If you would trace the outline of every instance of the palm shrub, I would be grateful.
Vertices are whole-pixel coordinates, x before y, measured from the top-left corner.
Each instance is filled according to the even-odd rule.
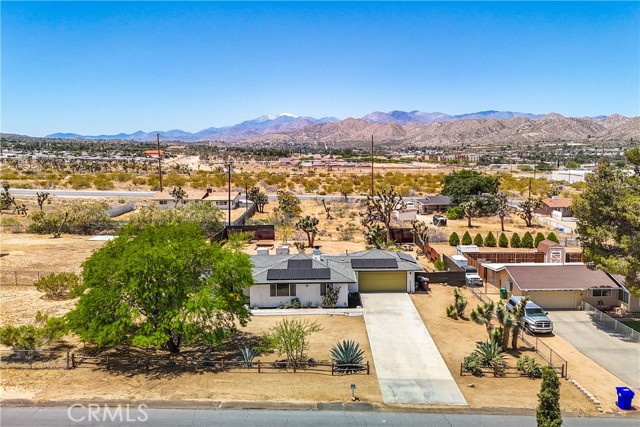
[[[503,233],[501,233],[499,238],[498,241],[498,246],[502,248],[506,248],[509,246],[509,242],[505,234]]]
[[[488,247],[496,247],[497,243],[496,239],[492,232],[489,232],[484,241],[484,245]]]
[[[540,232],[538,232],[535,237],[534,242],[534,248],[537,248],[540,242],[541,242],[546,239],[545,238],[544,234]]]
[[[520,237],[518,233],[513,233],[510,240],[510,246],[513,248],[517,248],[521,247],[521,242]]]
[[[456,232],[452,232],[449,238],[449,245],[452,246],[456,246],[460,243],[460,239],[457,233]]]
[[[473,240],[474,245],[478,246],[480,247],[484,245],[484,241],[481,234],[479,233],[477,233]]]
[[[332,361],[337,365],[339,365],[334,368],[339,372],[348,374],[357,372],[363,369],[362,364],[364,356],[364,352],[354,340],[343,340],[332,347],[330,353]]]
[[[546,238],[548,240],[550,240],[556,243],[560,243],[558,238],[554,232],[549,232],[549,233]]]
[[[464,245],[468,245],[472,244],[472,239],[468,231],[465,231],[461,243]]]
[[[528,248],[532,248],[534,247],[534,243],[533,238],[530,232],[527,231],[523,236],[521,242],[521,247]]]
[[[542,369],[542,379],[540,391],[538,394],[538,405],[536,411],[537,427],[562,427],[562,417],[559,403],[560,395],[560,385],[558,377],[552,366],[544,366]]]
[[[245,346],[245,347],[240,349],[240,353],[241,359],[245,367],[249,368],[253,365],[253,361],[256,356],[258,355],[258,350],[254,348],[249,346]]]
[[[542,367],[538,361],[534,358],[529,356],[524,356],[517,361],[516,365],[517,369],[523,372],[527,377],[532,379],[536,378],[540,378],[542,374]]]

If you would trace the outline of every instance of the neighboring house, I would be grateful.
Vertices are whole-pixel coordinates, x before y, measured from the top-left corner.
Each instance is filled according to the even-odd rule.
[[[585,177],[589,174],[594,172],[591,170],[556,170],[552,172],[551,181],[565,181],[570,184],[578,182],[585,182]]]
[[[228,202],[229,196],[228,192],[213,192],[210,188],[205,191],[189,191],[183,200],[178,201],[178,204],[185,204],[193,202],[203,202],[215,204],[217,206],[223,211],[228,210]],[[176,199],[167,191],[157,192],[151,200],[155,203],[162,209],[174,208],[176,205]],[[231,208],[234,209],[238,208],[241,202],[241,193],[231,193]]]
[[[633,294],[627,289],[624,276],[619,275],[612,275],[612,278],[619,284],[620,288],[618,292],[618,297],[619,305],[626,311],[633,313],[640,313],[640,296]]]
[[[314,255],[301,254],[289,255],[255,255],[251,257],[255,285],[249,288],[246,292],[249,297],[249,307],[279,307],[297,297],[303,306],[320,306],[328,288],[340,287],[337,307],[346,307],[348,303],[348,294],[358,292],[415,292],[415,272],[424,271],[411,255],[395,252],[373,249],[350,254],[326,255],[314,249]]]
[[[606,273],[600,270],[592,270],[582,263],[571,264],[545,263],[523,263],[519,264],[483,264],[486,270],[486,280],[492,283],[497,287],[504,287],[513,295],[527,296],[541,307],[547,309],[577,309],[583,301],[595,306],[602,304],[606,306],[619,306],[619,291],[623,288],[621,284]]]
[[[409,222],[416,219],[418,211],[417,208],[408,206],[404,209],[393,210],[393,216],[396,221],[401,224],[405,222]]]
[[[436,212],[446,212],[452,205],[451,198],[447,196],[438,195],[434,196],[429,196],[422,199],[417,199],[416,204],[419,214],[428,214]]]
[[[535,210],[535,212],[546,216],[553,216],[553,212],[556,211],[560,212],[561,217],[573,217],[573,212],[571,208],[572,203],[572,199],[568,198],[553,197],[543,199],[541,207]]]

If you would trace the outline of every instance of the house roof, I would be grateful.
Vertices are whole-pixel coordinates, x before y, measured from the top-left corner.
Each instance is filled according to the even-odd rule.
[[[433,195],[435,196],[428,196],[422,199],[418,199],[415,201],[419,203],[422,205],[446,205],[451,204],[451,198],[447,196],[437,195]]]
[[[568,198],[546,198],[542,200],[542,203],[549,207],[554,208],[560,207],[565,208],[571,207],[572,203],[572,199]]]
[[[292,255],[254,255],[250,257],[253,264],[252,273],[256,284],[295,283],[354,283],[356,280],[354,272],[329,262],[315,259],[310,255],[304,254],[296,254]],[[289,279],[269,279],[269,271],[278,270],[284,270],[289,269],[289,260],[311,260],[311,270],[322,270],[329,269],[329,278]]]
[[[411,255],[399,252],[389,251],[378,249],[371,249],[363,251],[346,254],[335,255],[331,254],[322,256],[327,260],[335,264],[347,264],[349,268],[358,271],[362,270],[369,271],[388,271],[392,270],[399,271],[425,271]],[[373,267],[354,267],[351,260],[394,260],[397,264],[397,268],[393,267],[383,266],[379,268]],[[384,261],[380,264],[388,265]]]
[[[600,270],[590,270],[585,264],[538,264],[536,265],[507,265],[504,267],[508,272],[515,282],[515,285],[522,290],[583,290],[593,288],[619,288],[619,285],[604,272]]]

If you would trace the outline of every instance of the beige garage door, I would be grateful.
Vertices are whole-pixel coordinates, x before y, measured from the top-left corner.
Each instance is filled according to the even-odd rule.
[[[577,300],[575,292],[567,291],[536,291],[534,292],[528,292],[526,295],[530,297],[530,299],[544,309],[575,309],[577,304]]]
[[[395,271],[391,272],[387,271],[358,272],[358,278],[359,292],[406,292],[407,287],[406,272],[402,271]]]

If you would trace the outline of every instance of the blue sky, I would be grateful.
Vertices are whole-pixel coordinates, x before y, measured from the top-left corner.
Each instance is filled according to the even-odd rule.
[[[1,2],[1,108],[1,131],[39,136],[55,132],[92,134],[179,129],[190,131],[233,124],[265,114],[291,113],[316,117],[360,117],[372,111],[413,110],[459,114],[491,109],[539,113],[557,112],[571,117],[616,114],[640,116],[640,2],[512,2],[277,2],[273,3],[223,2]]]

